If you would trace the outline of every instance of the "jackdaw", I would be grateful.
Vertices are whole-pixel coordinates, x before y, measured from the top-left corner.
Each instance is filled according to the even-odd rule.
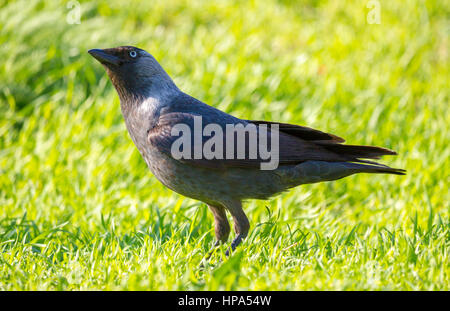
[[[119,96],[121,109],[129,134],[151,171],[162,184],[180,194],[206,203],[213,214],[215,222],[216,245],[227,241],[230,231],[226,210],[231,214],[236,235],[231,245],[233,251],[248,234],[250,225],[242,206],[242,201],[250,199],[267,199],[284,191],[302,184],[336,180],[357,173],[382,173],[404,175],[406,170],[393,168],[371,161],[385,155],[396,155],[394,151],[383,148],[370,146],[344,145],[341,137],[307,127],[283,123],[240,119],[206,104],[182,92],[152,55],[132,45],[106,49],[94,49],[87,51],[103,65]],[[244,133],[244,145],[229,139],[238,136],[237,131],[228,133],[227,129],[230,125],[256,129],[256,139],[249,130]],[[221,132],[222,136],[215,140],[214,148],[210,145],[214,157],[203,154],[195,154],[195,150],[203,150],[214,132]],[[268,160],[266,155],[252,153],[255,140],[262,145],[265,137],[267,151],[270,144],[273,158]],[[183,155],[174,154],[174,146],[180,138],[182,129],[190,130],[194,137],[175,149]],[[262,165],[274,159],[277,166],[270,169],[262,169]],[[195,128],[197,119],[202,121],[200,128]],[[195,136],[199,131],[202,135],[199,141]],[[245,150],[243,154],[237,154],[242,146]],[[213,123],[213,130],[206,128]]]

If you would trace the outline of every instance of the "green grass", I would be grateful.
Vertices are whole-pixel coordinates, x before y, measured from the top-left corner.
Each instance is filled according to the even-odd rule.
[[[366,1],[242,1],[238,2],[157,0],[129,6],[126,1],[82,2],[81,24],[67,24],[67,1],[0,1],[0,290],[77,290],[82,289],[215,290],[449,290],[450,222],[449,218],[450,124],[449,98],[450,70],[449,51],[450,7],[447,1],[381,1],[381,24],[368,24]],[[102,67],[85,52],[89,49],[125,45],[136,45],[152,53],[185,92],[238,117],[273,120],[306,125],[342,136],[351,144],[371,144],[395,149],[400,156],[386,158],[384,163],[409,170],[407,176],[357,175],[334,182],[302,186],[270,201],[251,201],[245,207],[252,226],[249,237],[229,259],[224,256],[225,247],[217,251],[203,269],[198,267],[214,243],[213,220],[205,204],[178,195],[163,187],[149,172],[126,131],[115,92]]]

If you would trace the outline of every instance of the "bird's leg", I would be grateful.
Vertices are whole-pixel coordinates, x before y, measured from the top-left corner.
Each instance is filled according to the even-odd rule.
[[[230,227],[226,216],[226,212],[224,207],[219,205],[208,205],[209,209],[211,210],[214,216],[215,224],[215,228],[216,242],[214,248],[218,247],[221,243],[225,243],[227,241],[230,231]],[[207,254],[206,260],[209,260],[212,254],[213,254],[213,250]],[[203,263],[201,263],[200,267],[203,268]]]
[[[243,210],[242,205],[240,201],[235,201],[230,204],[226,205],[227,208],[230,212],[233,218],[234,224],[234,229],[236,236],[231,245],[231,249],[234,251],[236,248],[242,241],[247,236],[250,226],[248,219]],[[226,256],[229,252],[227,249]]]
[[[220,245],[221,243],[225,243],[227,240],[230,232],[230,228],[226,215],[225,208],[221,206],[218,206],[208,205],[209,208],[212,212],[214,216],[215,224],[215,233],[217,241],[216,240],[215,247]]]

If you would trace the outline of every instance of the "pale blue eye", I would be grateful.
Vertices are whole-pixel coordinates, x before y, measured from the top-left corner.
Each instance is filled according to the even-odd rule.
[[[129,53],[130,57],[135,58],[137,55],[136,51],[130,51]]]

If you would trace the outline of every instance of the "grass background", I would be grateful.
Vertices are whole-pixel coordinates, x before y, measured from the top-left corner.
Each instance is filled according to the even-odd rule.
[[[368,24],[369,1],[218,1],[80,1],[81,15],[80,24],[67,23],[76,13],[67,1],[0,1],[0,290],[88,289],[205,290],[449,290],[449,252],[450,248],[449,193],[449,104],[450,66],[449,62],[450,4],[446,1],[380,1],[381,24]],[[408,176],[360,175],[329,183],[302,186],[269,202],[251,201],[245,207],[252,226],[249,237],[232,257],[226,259],[221,248],[202,270],[198,266],[214,242],[213,219],[204,204],[180,196],[161,186],[147,169],[128,135],[120,112],[118,98],[102,67],[85,52],[91,48],[105,48],[119,45],[138,45],[154,55],[183,91],[238,117],[273,120],[306,125],[342,136],[350,143],[384,146],[398,151],[400,156],[387,158],[384,163],[408,170]]]

